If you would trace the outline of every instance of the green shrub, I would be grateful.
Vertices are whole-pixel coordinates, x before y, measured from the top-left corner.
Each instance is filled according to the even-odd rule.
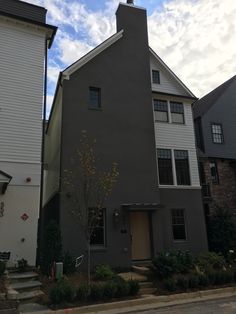
[[[193,267],[193,259],[192,254],[188,251],[172,251],[170,252],[163,252],[153,259],[153,264],[156,274],[160,279],[167,278],[174,274],[181,273],[186,273],[190,271]]]
[[[203,274],[199,274],[198,276],[199,282],[199,286],[204,287],[208,286],[209,284],[209,280],[207,275]]]
[[[0,261],[0,277],[4,274],[6,267],[6,263],[4,261]]]
[[[130,287],[128,283],[129,282],[127,282],[121,278],[117,278],[115,281],[117,289],[116,293],[116,297],[124,297],[129,295],[130,291]]]
[[[72,302],[75,296],[75,291],[73,287],[69,284],[69,282],[63,279],[62,279],[55,284],[50,291],[50,299],[53,304],[57,304],[65,302]]]
[[[103,287],[104,291],[103,290],[104,294],[104,298],[107,299],[114,298],[117,294],[117,286],[116,282],[110,281],[112,282],[109,282],[105,283]]]
[[[164,288],[171,292],[176,291],[177,287],[176,284],[176,280],[173,278],[169,278],[164,280],[163,281]]]
[[[182,275],[181,275],[177,277],[176,284],[178,287],[185,290],[188,289],[189,285],[189,281],[188,278]]]
[[[104,295],[104,285],[93,285],[91,286],[90,295],[90,299],[93,301],[97,301],[103,299]]]
[[[63,270],[64,274],[71,274],[75,272],[76,271],[75,264],[75,259],[71,256],[69,252],[65,252],[64,256],[63,257]]]
[[[209,284],[214,285],[215,285],[217,280],[216,279],[216,271],[209,271],[207,274],[208,279],[209,283]]]
[[[189,276],[189,288],[197,288],[199,285],[199,276],[195,274],[193,274]]]
[[[137,295],[140,289],[140,286],[138,281],[136,280],[130,280],[128,281],[129,289],[129,295],[133,296]]]
[[[106,280],[111,279],[114,275],[114,273],[109,265],[99,265],[95,267],[95,272],[94,270],[95,276],[98,280]]]
[[[196,264],[202,272],[208,272],[214,270],[221,270],[225,267],[226,263],[224,257],[221,255],[217,254],[213,252],[206,252],[208,253],[203,253],[198,256],[196,260]]]
[[[28,264],[27,260],[26,260],[23,258],[17,261],[17,267],[19,272],[24,272],[26,271],[28,267]]]
[[[76,298],[80,301],[86,301],[88,299],[89,295],[89,289],[87,285],[81,285],[81,286],[77,288],[76,293]]]
[[[236,250],[236,227],[235,220],[230,210],[224,208],[216,207],[213,215],[211,215],[208,223],[209,247],[212,251],[223,254],[226,257],[229,251],[230,250]]]
[[[224,272],[224,278],[225,276],[224,281],[226,283],[232,283],[234,280],[234,273],[232,271],[228,270]]]

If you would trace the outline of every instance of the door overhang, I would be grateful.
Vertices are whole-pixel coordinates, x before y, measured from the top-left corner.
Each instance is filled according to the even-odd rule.
[[[163,205],[156,203],[131,203],[129,204],[122,204],[122,206],[125,210],[130,211],[155,211],[163,208]]]
[[[0,196],[1,194],[5,194],[5,193],[7,189],[8,185],[10,182],[12,178],[13,177],[8,174],[0,170]]]

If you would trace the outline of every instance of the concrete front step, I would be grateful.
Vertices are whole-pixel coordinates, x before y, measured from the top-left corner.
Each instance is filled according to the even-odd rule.
[[[151,274],[151,272],[150,268],[146,266],[134,265],[133,264],[132,269],[135,273],[139,273],[139,274],[147,276]]]
[[[21,301],[30,300],[34,300],[39,298],[43,296],[44,295],[43,291],[39,290],[27,291],[23,292],[19,292],[15,290],[9,290],[8,293],[8,300],[17,300]]]
[[[16,282],[23,281],[34,280],[38,278],[38,274],[35,272],[25,272],[21,273],[16,272],[12,273],[9,273],[7,277],[8,277],[8,279],[12,282]]]
[[[141,282],[139,283],[140,287],[140,289],[145,288],[153,288],[153,283],[148,281],[146,282]]]
[[[144,275],[138,274],[140,273],[132,272],[128,272],[124,273],[121,273],[117,275],[119,276],[125,280],[126,281],[131,280],[135,280],[139,282],[147,282],[148,280],[148,278]]]
[[[148,295],[157,293],[156,292],[156,288],[152,287],[142,288],[141,286],[139,293],[139,294],[144,295]]]
[[[8,287],[8,289],[17,290],[33,290],[40,287],[43,284],[40,282],[35,280],[33,281],[27,281],[11,283],[10,284]]]

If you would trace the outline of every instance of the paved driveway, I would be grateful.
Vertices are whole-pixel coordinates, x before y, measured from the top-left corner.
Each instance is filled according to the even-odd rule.
[[[168,307],[161,309],[152,310],[139,312],[139,313],[146,314],[236,314],[236,297],[231,297],[231,298],[215,300],[213,301],[208,301],[193,303],[192,304],[180,305],[172,307]]]

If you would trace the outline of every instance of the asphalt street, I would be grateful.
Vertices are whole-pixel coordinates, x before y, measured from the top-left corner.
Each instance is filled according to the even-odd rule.
[[[230,298],[200,302],[193,303],[189,304],[175,306],[171,307],[167,307],[162,309],[157,309],[139,312],[137,313],[148,314],[236,314],[236,296]]]

